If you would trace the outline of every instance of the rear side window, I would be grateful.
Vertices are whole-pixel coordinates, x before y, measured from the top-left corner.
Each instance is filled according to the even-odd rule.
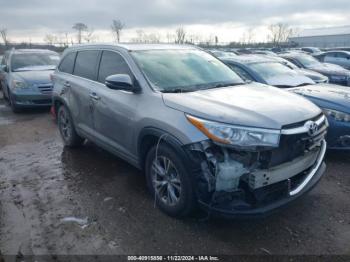
[[[337,53],[330,53],[325,56],[329,57],[337,57],[338,56]]]
[[[97,62],[99,54],[99,51],[91,50],[87,50],[89,51],[80,51],[77,56],[74,69],[74,75],[75,75],[92,80],[96,80],[96,72]]]
[[[67,54],[63,59],[58,68],[59,70],[60,71],[66,73],[71,74],[73,73],[74,63],[76,55],[76,52],[72,52],[72,53]]]
[[[132,74],[129,68],[129,67],[124,59],[120,54],[110,51],[103,51],[102,57],[101,59],[99,72],[98,77],[98,81],[102,83],[104,83],[106,78],[111,75],[118,74],[128,74],[133,79]]]

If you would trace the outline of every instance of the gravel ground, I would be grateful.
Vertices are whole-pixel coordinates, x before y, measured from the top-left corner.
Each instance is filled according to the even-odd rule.
[[[244,221],[240,220],[230,221],[215,219],[205,220],[206,215],[199,213],[190,218],[178,220],[166,216],[157,209],[147,191],[142,173],[125,162],[89,143],[78,149],[72,150],[63,147],[55,124],[50,117],[48,110],[31,110],[15,115],[0,97],[0,252],[5,255],[78,254],[201,254],[280,254],[295,255],[350,254],[350,153],[328,152],[326,161],[328,166],[327,173],[315,189],[301,199],[280,212],[264,219]]]

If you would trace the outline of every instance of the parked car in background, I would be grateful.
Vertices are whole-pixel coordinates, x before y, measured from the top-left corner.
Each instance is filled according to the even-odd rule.
[[[197,202],[204,209],[226,216],[252,216],[265,214],[287,204],[307,192],[320,180],[325,169],[323,161],[326,145],[324,138],[327,127],[326,118],[320,109],[303,97],[271,87],[262,88],[260,83],[246,83],[227,66],[210,54],[192,46],[130,44],[126,45],[85,45],[73,47],[66,50],[58,67],[53,76],[54,85],[53,98],[54,111],[57,115],[58,125],[64,144],[68,146],[81,145],[85,137],[144,171],[149,188],[157,206],[166,213],[173,216],[183,216],[189,213]],[[316,126],[319,130],[314,132]]]
[[[333,149],[337,149],[350,150],[350,89],[345,87],[329,84],[316,84],[304,75],[292,70],[286,66],[271,59],[255,56],[246,55],[224,60],[223,61],[227,64],[237,73],[242,77],[248,80],[255,81],[261,83],[278,87],[304,96],[321,108],[327,116],[330,126],[328,131],[327,140],[328,148]]]
[[[2,90],[2,86],[1,81],[2,83],[2,77],[5,75],[1,73],[1,66],[3,58],[3,55],[0,55],[0,90]]]
[[[236,56],[236,54],[232,52],[230,52],[219,50],[209,50],[207,51],[216,57],[229,57]]]
[[[293,52],[280,54],[281,57],[286,59],[290,61],[299,67],[312,70],[322,74],[328,77],[330,83],[332,83],[346,86],[350,86],[350,71],[340,66],[332,64],[326,63],[322,63],[315,58],[309,55]]]
[[[258,54],[272,56],[276,56],[277,58],[277,54],[271,51],[267,50],[253,50],[252,53],[254,54]]]
[[[289,67],[289,68],[302,74],[309,78],[310,78],[316,83],[328,83],[329,81],[328,77],[319,73],[315,72],[315,71],[303,68],[300,68],[288,60],[278,56],[274,55],[275,56],[264,56],[267,58],[281,63]]]
[[[314,56],[315,55],[317,55],[323,52],[318,48],[316,47],[302,47],[301,50],[302,51]]]
[[[343,67],[347,69],[350,69],[350,51],[329,51],[318,55],[316,57],[319,61],[327,63],[336,64]]]
[[[55,52],[47,50],[33,49],[20,49],[16,50],[12,50],[6,53],[2,61],[1,68],[1,84],[3,88],[4,97],[8,100],[13,111],[16,112],[24,108],[41,107],[50,107],[51,105],[52,83],[50,77],[59,62],[59,55]]]

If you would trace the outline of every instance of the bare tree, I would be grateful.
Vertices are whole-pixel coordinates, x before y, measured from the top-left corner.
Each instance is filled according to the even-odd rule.
[[[175,43],[182,44],[185,42],[186,32],[184,28],[182,27],[180,27],[176,29],[175,34]]]
[[[111,29],[116,42],[120,43],[120,38],[122,30],[124,29],[125,25],[121,20],[117,19],[112,21]]]
[[[139,29],[140,30],[136,30],[136,37],[132,39],[133,42],[142,43],[160,43],[161,39],[161,38],[160,34],[156,32],[146,33],[143,30]]]
[[[140,30],[136,30],[136,37],[132,39],[133,42],[140,43],[144,42],[144,38],[145,34],[143,30],[139,29]]]
[[[247,44],[252,44],[254,41],[255,35],[254,28],[249,28],[247,34]]]
[[[95,33],[94,29],[90,28],[92,29],[88,29],[87,28],[86,33],[84,36],[84,40],[88,43],[93,42],[95,40],[95,36],[94,33]]]
[[[170,33],[171,32],[167,32],[166,35],[167,42],[170,43],[174,42],[174,36],[175,38],[174,34]]]
[[[289,38],[293,33],[293,29],[287,24],[283,23],[279,23],[275,24],[271,24],[268,29],[269,29],[269,39],[274,45],[278,45],[283,42],[287,42]]]
[[[77,39],[79,44],[81,44],[82,40],[82,34],[83,32],[88,30],[88,26],[86,24],[79,22],[77,23],[75,23],[72,28],[76,30],[77,32]]]
[[[58,42],[58,37],[53,34],[46,34],[44,38],[44,41],[49,45],[53,45]]]
[[[9,42],[8,37],[8,30],[6,28],[2,28],[1,30],[0,28],[0,35],[5,46],[7,46]]]
[[[219,42],[219,40],[218,36],[215,36],[215,45],[217,46]]]
[[[69,41],[68,34],[66,31],[65,34],[64,32],[62,36],[61,34],[61,41],[60,41],[62,45],[62,46],[67,47],[69,46]]]
[[[157,33],[152,33],[148,34],[145,34],[144,38],[144,42],[147,43],[160,43],[160,38],[161,38],[159,34]]]

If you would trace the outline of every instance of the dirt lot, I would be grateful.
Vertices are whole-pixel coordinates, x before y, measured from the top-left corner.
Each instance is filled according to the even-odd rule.
[[[268,218],[261,220],[238,221],[206,220],[206,214],[199,214],[184,220],[178,220],[168,217],[155,208],[152,200],[147,192],[143,175],[137,170],[123,161],[89,143],[80,149],[70,150],[63,147],[55,124],[47,111],[30,111],[16,115],[12,113],[1,97],[0,102],[0,249],[2,254],[136,254],[290,254],[350,254],[350,153],[330,152],[327,157],[328,172],[318,186],[310,193],[284,210]]]

